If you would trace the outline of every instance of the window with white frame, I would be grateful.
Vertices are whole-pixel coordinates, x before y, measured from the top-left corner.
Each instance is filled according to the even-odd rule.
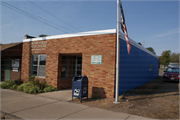
[[[34,75],[38,77],[45,77],[46,62],[46,55],[44,54],[36,54],[32,55],[32,64],[31,75]]]

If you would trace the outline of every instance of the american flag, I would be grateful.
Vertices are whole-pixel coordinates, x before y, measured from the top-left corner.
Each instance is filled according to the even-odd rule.
[[[125,24],[125,20],[123,11],[121,1],[120,2],[121,16],[121,28],[125,35],[126,42],[127,46],[128,54],[130,54],[130,51],[131,47],[129,43],[127,32],[126,25]]]

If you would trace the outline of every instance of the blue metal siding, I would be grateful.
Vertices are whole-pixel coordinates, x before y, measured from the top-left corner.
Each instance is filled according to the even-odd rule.
[[[124,40],[120,40],[120,55],[119,74],[119,95],[128,90],[132,89],[141,85],[147,82],[152,80],[158,76],[158,58],[154,57],[138,48],[132,45],[131,46],[130,54],[128,54],[127,49],[126,43]],[[150,66],[151,64],[151,71],[149,70]]]

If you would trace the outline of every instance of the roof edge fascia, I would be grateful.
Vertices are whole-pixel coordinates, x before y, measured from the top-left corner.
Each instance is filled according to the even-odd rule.
[[[116,29],[107,29],[109,30],[104,30],[92,31],[84,32],[69,34],[56,35],[52,36],[43,37],[33,38],[27,39],[23,39],[23,42],[37,41],[48,40],[54,39],[67,38],[73,37],[88,36],[96,35],[107,34],[112,34],[116,33]],[[154,57],[158,58],[158,56],[154,54],[142,46],[140,45],[136,42],[130,38],[129,39],[129,43],[134,46],[140,49]],[[125,36],[124,34],[120,32],[120,38],[125,41],[127,40],[125,40]]]

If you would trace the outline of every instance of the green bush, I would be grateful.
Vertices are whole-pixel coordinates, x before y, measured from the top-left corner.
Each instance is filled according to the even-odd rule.
[[[49,87],[49,85],[47,84],[45,84],[43,89],[47,87]]]
[[[34,81],[35,79],[35,75],[33,75],[29,77],[30,82],[31,81]]]
[[[28,89],[27,86],[31,86],[32,85],[29,81],[28,83],[24,83],[17,87],[17,90],[20,91],[26,91],[27,93]]]
[[[36,84],[35,79],[35,75],[31,76],[30,75],[29,79],[32,84]]]
[[[8,86],[10,85],[4,82],[2,83],[1,84],[1,88],[8,89],[9,89],[10,86]]]
[[[38,89],[38,93],[43,93],[44,91],[40,89],[39,91]]]
[[[57,88],[53,86],[52,90],[55,91],[57,91]]]
[[[15,84],[15,85],[12,86],[13,89],[15,89],[19,86]]]
[[[11,89],[14,84],[15,86],[15,81],[13,80],[8,80],[6,81],[1,84],[1,88],[7,89]]]
[[[29,93],[34,94],[36,94],[36,91],[34,87],[31,87],[29,91]]]
[[[40,83],[40,89],[43,90],[44,89],[46,85],[45,81],[42,80]]]
[[[46,86],[43,90],[44,92],[48,92],[55,91],[58,89],[56,88],[55,87],[50,85],[46,85]]]
[[[37,93],[48,92],[55,91],[58,89],[53,86],[46,84],[45,81],[40,81],[42,82],[36,81],[34,81],[35,76],[32,76],[28,79],[32,80],[29,82],[24,82],[24,83],[20,80],[10,80],[6,81],[1,84],[1,88],[8,89],[16,90],[18,91],[22,91],[26,93],[37,94]]]
[[[30,82],[26,82],[28,83],[23,83],[23,86],[29,86],[34,85]]]
[[[34,86],[34,87],[37,93],[38,93],[39,90],[40,92],[40,87],[37,85]]]
[[[52,91],[50,86],[46,87],[42,90],[45,92],[51,92]]]
[[[23,86],[23,91],[26,93],[28,93],[31,88],[31,86]]]
[[[10,86],[9,89],[13,90],[13,86]]]
[[[17,86],[16,84],[12,86],[11,85],[9,89],[14,90],[16,90]]]
[[[40,91],[40,90],[39,86],[35,85],[31,87],[29,91],[29,93],[34,94],[41,92]]]
[[[4,82],[8,83],[10,85],[14,85],[15,83],[15,81],[13,80],[8,80]]]
[[[23,86],[21,85],[17,87],[17,91],[23,91]]]
[[[53,91],[57,91],[57,88],[53,86],[53,90],[52,88]]]

